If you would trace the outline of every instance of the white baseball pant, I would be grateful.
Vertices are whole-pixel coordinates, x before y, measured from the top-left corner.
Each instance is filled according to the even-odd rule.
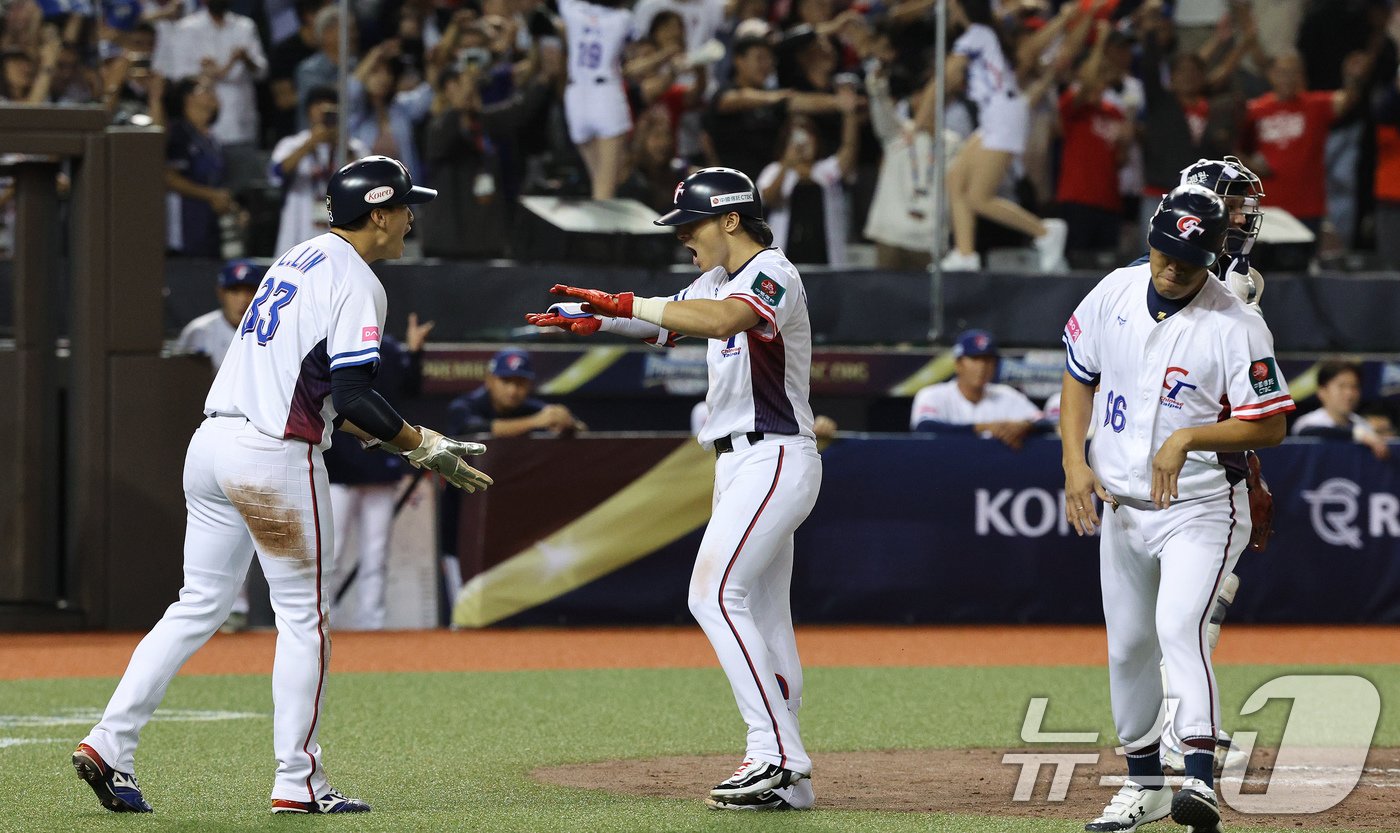
[[[113,768],[131,773],[140,733],[160,703],[172,678],[225,620],[248,569],[256,543],[279,629],[273,671],[273,737],[277,768],[271,798],[311,802],[328,790],[318,735],[330,649],[326,583],[333,542],[329,488],[320,450],[301,441],[277,439],[257,431],[245,418],[207,418],[191,440],[184,469],[187,521],[184,555],[184,585],[177,600],[138,646],[99,723],[85,740]]]
[[[814,506],[820,489],[822,464],[813,439],[797,436],[769,439],[752,445],[736,440],[734,451],[717,456],[712,516],[701,543],[689,589],[689,608],[713,645],[747,726],[746,756],[809,775],[812,764],[800,737],[797,714],[801,702],[803,679],[792,623],[789,598],[793,559],[793,534]]]
[[[385,603],[386,569],[398,487],[397,483],[347,485],[332,483],[330,488],[335,530],[335,562],[334,578],[330,583],[333,592],[339,593],[350,571],[356,567],[357,614],[353,621],[344,617],[338,609],[332,613],[336,629],[383,630],[386,616]],[[358,545],[354,554],[348,551],[352,533]]]
[[[1124,500],[1117,510],[1104,507],[1100,562],[1103,605],[1107,626],[1112,707],[1119,740],[1130,752],[1158,742],[1162,728],[1158,723],[1164,696],[1177,699],[1173,728],[1179,739],[1216,739],[1220,718],[1219,696],[1208,641],[1208,625],[1219,589],[1249,540],[1251,525],[1246,487],[1242,481],[1225,495],[1175,503],[1164,511],[1137,507]],[[1164,664],[1170,690],[1165,691],[1159,664]]]

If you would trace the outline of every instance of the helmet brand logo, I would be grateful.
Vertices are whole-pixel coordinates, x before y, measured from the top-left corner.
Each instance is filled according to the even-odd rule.
[[[1181,239],[1188,240],[1195,235],[1204,233],[1204,229],[1200,225],[1201,221],[1200,218],[1193,215],[1185,215],[1178,219],[1176,225]]]
[[[366,192],[364,196],[364,202],[372,204],[376,204],[384,202],[393,197],[395,192],[393,186],[382,186]]]

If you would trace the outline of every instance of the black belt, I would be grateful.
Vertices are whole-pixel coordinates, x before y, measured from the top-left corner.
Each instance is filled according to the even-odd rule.
[[[732,452],[734,449],[732,438],[728,436],[715,440],[713,445],[716,455]],[[759,431],[745,433],[745,437],[751,445],[764,439],[766,433]]]
[[[592,78],[591,83],[596,85],[600,85],[608,83],[613,79],[607,76],[600,76]],[[576,79],[569,82],[571,84],[577,83],[580,84],[589,83],[589,79]]]

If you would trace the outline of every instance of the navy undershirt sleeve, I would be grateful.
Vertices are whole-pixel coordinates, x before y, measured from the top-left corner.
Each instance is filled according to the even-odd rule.
[[[404,423],[403,418],[372,387],[376,372],[376,365],[372,363],[335,369],[331,371],[332,392],[332,402],[339,416],[381,441],[388,442],[398,435]]]

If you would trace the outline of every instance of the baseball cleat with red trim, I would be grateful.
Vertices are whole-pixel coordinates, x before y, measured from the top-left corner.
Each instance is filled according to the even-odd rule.
[[[144,798],[133,774],[120,772],[110,768],[96,751],[88,744],[80,744],[72,755],[72,763],[80,778],[91,787],[104,808],[113,812],[152,813],[153,809]]]
[[[352,813],[371,812],[371,805],[361,800],[347,797],[335,789],[330,789],[314,802],[304,802],[286,799],[273,799],[272,804],[272,813],[313,814]]]
[[[751,797],[767,791],[789,786],[810,776],[805,774],[782,768],[774,764],[745,758],[733,775],[713,788],[710,792],[711,797],[718,800],[731,799],[737,797]]]

